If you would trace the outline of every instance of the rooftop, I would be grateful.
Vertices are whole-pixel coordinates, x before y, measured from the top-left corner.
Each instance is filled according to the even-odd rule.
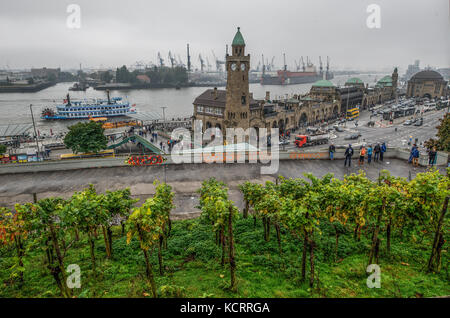
[[[334,85],[331,81],[327,80],[320,80],[316,82],[311,86],[316,87],[334,87]]]
[[[349,79],[346,81],[346,84],[364,84],[362,80],[358,78],[354,77]]]
[[[443,80],[443,77],[439,72],[431,70],[423,70],[425,71],[421,71],[412,76],[411,80]]]
[[[237,32],[233,40],[232,45],[233,46],[245,46],[245,42],[242,35],[240,31],[240,27],[238,27],[237,30]]]

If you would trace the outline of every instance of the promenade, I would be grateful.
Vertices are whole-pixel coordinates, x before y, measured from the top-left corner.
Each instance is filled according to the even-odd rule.
[[[230,188],[230,197],[242,210],[243,204],[241,195],[238,189],[238,185],[246,180],[263,183],[268,180],[274,181],[278,175],[294,178],[303,177],[303,173],[310,172],[317,176],[322,176],[328,172],[333,173],[335,177],[340,178],[347,174],[357,173],[359,169],[363,170],[369,178],[375,180],[381,170],[386,169],[396,176],[408,178],[410,171],[412,179],[417,173],[426,171],[425,167],[414,168],[403,160],[389,158],[384,162],[358,167],[356,160],[354,160],[351,168],[345,168],[342,160],[281,160],[277,175],[261,175],[260,172],[261,164],[188,164],[135,167],[125,166],[105,168],[78,169],[63,171],[55,171],[15,174],[5,174],[1,176],[0,193],[0,206],[6,206],[13,207],[14,203],[32,202],[33,193],[37,194],[38,199],[54,196],[68,198],[76,191],[80,191],[91,183],[95,185],[99,192],[130,187],[133,196],[142,200],[154,194],[153,180],[167,181],[175,190],[175,208],[172,213],[173,219],[194,217],[198,216],[200,211],[194,207],[198,204],[198,195],[195,191],[200,187],[203,180],[214,177],[227,183]],[[445,167],[440,167],[441,172],[445,173]]]

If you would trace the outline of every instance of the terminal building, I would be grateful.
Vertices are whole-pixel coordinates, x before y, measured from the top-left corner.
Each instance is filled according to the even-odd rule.
[[[441,74],[435,71],[431,70],[427,70],[416,73],[408,82],[407,91],[406,95],[409,97],[434,98],[438,98],[447,94],[447,83]]]

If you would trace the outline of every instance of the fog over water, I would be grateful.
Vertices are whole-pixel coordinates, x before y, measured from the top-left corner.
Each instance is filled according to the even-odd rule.
[[[416,59],[420,59],[423,66],[450,67],[449,0],[260,0],[256,1],[228,0],[132,0],[128,1],[114,0],[1,0],[0,5],[0,69],[9,64],[10,68],[47,66],[78,69],[80,62],[85,67],[115,67],[123,65],[132,65],[137,61],[156,62],[159,51],[167,61],[168,50],[186,60],[186,43],[190,44],[194,65],[199,67],[198,55],[207,56],[212,62],[212,49],[218,57],[224,57],[226,44],[230,44],[239,25],[254,63],[261,59],[261,53],[270,60],[274,55],[276,67],[282,67],[285,52],[289,69],[295,67],[294,61],[308,55],[317,66],[319,57],[331,56],[331,67],[365,70],[387,70],[399,65],[401,74]],[[66,9],[72,3],[80,6],[80,29],[71,29],[67,27],[68,14]],[[369,28],[366,22],[370,14],[367,10],[370,4],[377,4],[380,9],[380,28]]]

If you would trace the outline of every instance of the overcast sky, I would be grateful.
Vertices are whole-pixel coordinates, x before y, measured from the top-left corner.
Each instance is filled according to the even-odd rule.
[[[169,49],[186,60],[186,43],[190,44],[193,63],[197,65],[199,52],[213,62],[212,49],[217,56],[224,56],[226,44],[230,44],[239,25],[255,67],[260,59],[262,54],[270,59],[275,55],[275,64],[281,66],[284,51],[290,68],[294,68],[294,59],[309,55],[317,65],[319,54],[324,58],[330,55],[332,68],[384,69],[399,66],[402,71],[416,59],[421,59],[421,66],[450,67],[450,37],[449,0],[235,0],[119,0],[0,0],[0,69],[8,65],[10,68],[49,67],[76,68],[80,63],[87,67],[104,67],[133,64],[137,61],[156,62],[158,50],[166,60]],[[81,29],[70,29],[66,26],[67,6],[73,2],[81,6]],[[374,3],[381,6],[381,29],[369,29],[366,25],[368,5]]]

